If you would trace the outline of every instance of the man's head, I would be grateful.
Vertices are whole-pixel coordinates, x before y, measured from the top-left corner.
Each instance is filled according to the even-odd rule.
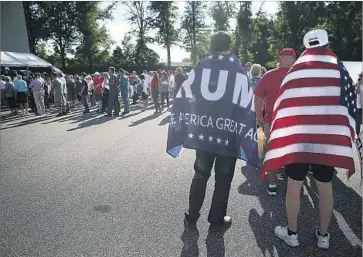
[[[329,44],[328,35],[327,31],[326,31],[322,29],[316,29],[318,30],[313,30],[308,32],[304,37],[303,41],[305,46],[307,49],[321,47],[325,47]]]
[[[125,75],[125,70],[121,69],[120,68],[119,73],[122,77],[123,76]]]
[[[227,32],[219,31],[212,35],[210,43],[210,51],[220,53],[230,54],[231,52],[231,38],[228,34]]]
[[[57,74],[54,72],[51,73],[51,78],[54,79],[57,77]]]
[[[115,72],[115,68],[114,67],[110,67],[109,69],[109,73],[112,74],[116,73]]]
[[[290,68],[294,63],[296,59],[296,53],[294,49],[290,48],[285,48],[281,50],[279,54],[279,67],[286,67]]]
[[[252,66],[252,63],[251,62],[247,62],[245,65],[247,71],[250,71]]]
[[[81,75],[81,79],[84,80],[87,75],[85,72],[82,72]]]

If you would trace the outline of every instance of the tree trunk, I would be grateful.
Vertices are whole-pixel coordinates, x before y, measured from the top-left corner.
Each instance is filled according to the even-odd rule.
[[[66,65],[65,56],[65,48],[63,44],[62,39],[60,39],[59,47],[60,51],[60,53],[62,68],[64,69]]]
[[[171,68],[171,49],[170,49],[171,47],[169,43],[168,43],[166,47],[167,49],[167,58],[168,68]]]

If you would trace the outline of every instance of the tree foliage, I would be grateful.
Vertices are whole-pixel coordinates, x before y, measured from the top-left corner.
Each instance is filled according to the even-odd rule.
[[[176,20],[176,13],[177,7],[170,1],[152,1],[150,7],[152,13],[151,26],[159,31],[155,38],[157,42],[166,47],[167,53],[167,57],[168,67],[170,67],[171,63],[170,49],[173,44],[178,40],[178,34],[176,29],[173,25]]]
[[[197,47],[199,43],[205,40],[208,29],[206,31],[206,26],[204,22],[205,16],[205,11],[207,7],[204,2],[190,1],[191,2],[186,2],[186,6],[184,12],[182,20],[182,29],[184,30],[183,39],[182,37],[184,46],[187,50],[191,52],[191,60],[194,65],[197,62],[198,56],[198,47]]]
[[[217,31],[229,31],[230,27],[229,20],[230,22],[231,17],[232,17],[236,14],[235,9],[235,3],[233,2],[223,2],[217,1],[212,4],[210,11],[214,21],[214,30]]]

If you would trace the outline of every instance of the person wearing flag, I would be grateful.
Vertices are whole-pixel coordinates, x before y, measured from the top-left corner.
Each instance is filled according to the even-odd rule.
[[[280,51],[279,56],[279,63],[278,67],[268,72],[262,77],[257,85],[255,92],[256,118],[257,116],[258,125],[262,127],[264,131],[265,137],[265,147],[269,139],[272,119],[273,107],[277,98],[278,93],[282,82],[291,67],[295,61],[296,53],[294,49],[290,48],[285,48]],[[275,170],[274,172],[269,172],[268,176],[269,184],[267,189],[268,195],[276,196],[276,184],[277,178]],[[263,150],[263,156],[266,152],[266,149]],[[262,113],[265,108],[265,114]]]
[[[328,33],[324,30],[319,29],[308,32],[304,38],[305,50],[291,68],[282,82],[273,110],[270,138],[266,155],[264,161],[262,172],[272,171],[284,166],[288,180],[286,198],[287,226],[276,226],[275,231],[276,236],[281,239],[288,245],[294,247],[299,246],[297,231],[297,224],[300,207],[300,191],[310,166],[312,175],[315,179],[319,194],[319,227],[315,231],[318,248],[328,249],[330,237],[328,231],[333,209],[333,191],[331,182],[334,175],[334,167],[348,169],[350,175],[354,173],[353,142],[355,135],[356,95],[352,80],[343,64],[336,55],[328,47]]]
[[[176,95],[172,110],[168,133],[167,152],[174,157],[178,157],[183,147],[197,150],[194,166],[195,174],[189,191],[189,208],[185,215],[185,225],[195,226],[200,216],[200,211],[204,201],[206,188],[213,166],[215,170],[215,186],[208,220],[212,227],[221,227],[228,228],[232,223],[231,217],[226,215],[231,184],[234,174],[237,157],[244,160],[257,168],[258,162],[256,131],[256,122],[253,98],[253,90],[248,83],[248,78],[238,59],[231,51],[231,37],[225,32],[217,32],[211,37],[210,52],[191,70],[187,79],[182,84]]]

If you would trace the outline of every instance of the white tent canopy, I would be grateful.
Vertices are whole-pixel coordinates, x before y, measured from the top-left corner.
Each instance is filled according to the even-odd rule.
[[[1,66],[7,66],[12,67],[16,66],[33,67],[52,67],[52,64],[47,62],[33,54],[27,53],[6,52],[1,51],[1,58],[0,62]]]

